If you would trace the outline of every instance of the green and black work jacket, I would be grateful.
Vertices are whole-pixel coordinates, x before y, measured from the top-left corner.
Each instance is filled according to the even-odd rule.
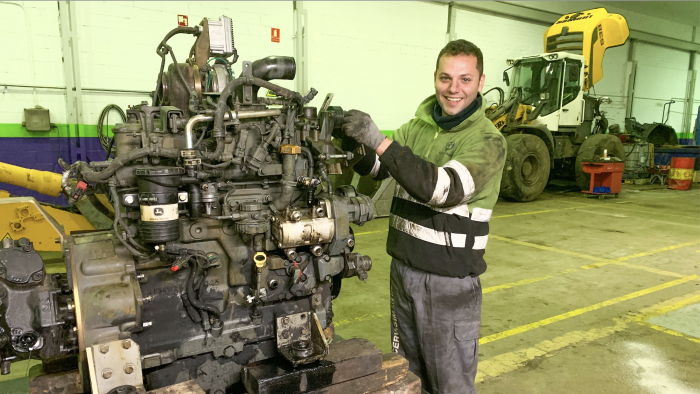
[[[506,151],[505,138],[485,116],[484,105],[452,130],[442,130],[432,118],[431,111],[436,102],[436,97],[432,95],[421,103],[416,112],[416,117],[402,126],[390,137],[393,141],[381,157],[368,155],[354,167],[360,175],[370,175],[377,179],[394,178],[397,183],[391,209],[390,227],[387,242],[387,254],[416,269],[445,276],[455,277],[478,276],[487,270],[484,256],[492,210],[498,198]]]

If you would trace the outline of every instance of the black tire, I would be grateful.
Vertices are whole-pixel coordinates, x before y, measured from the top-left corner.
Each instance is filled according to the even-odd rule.
[[[512,201],[525,202],[534,200],[544,189],[548,181],[550,170],[550,154],[543,140],[535,135],[525,134],[514,134],[507,137],[507,155],[502,178],[500,196]]]
[[[607,149],[608,156],[612,156],[624,160],[625,154],[623,145],[618,137],[608,134],[596,134],[588,137],[583,143],[579,149],[577,154],[575,166],[576,181],[579,188],[583,191],[588,191],[590,186],[590,174],[584,172],[582,163],[598,159],[603,156],[605,150]]]

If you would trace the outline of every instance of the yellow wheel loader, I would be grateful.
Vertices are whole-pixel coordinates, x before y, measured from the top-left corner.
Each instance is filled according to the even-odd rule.
[[[604,7],[565,15],[544,32],[544,54],[507,60],[509,68],[504,71],[504,80],[509,87],[508,100],[502,90],[500,102],[487,109],[487,116],[506,137],[508,145],[507,159],[503,174],[500,196],[515,201],[532,201],[543,191],[553,168],[574,170],[577,183],[583,190],[588,188],[590,176],[583,172],[581,163],[603,155],[605,149],[610,156],[622,157],[625,153],[622,144],[616,136],[607,134],[607,121],[599,109],[600,104],[610,101],[606,98],[598,98],[589,94],[589,89],[603,78],[602,62],[605,49],[623,45],[629,36],[628,24],[622,15],[608,13]]]

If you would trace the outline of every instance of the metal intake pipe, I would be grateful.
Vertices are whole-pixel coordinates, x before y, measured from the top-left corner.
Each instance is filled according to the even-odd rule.
[[[214,120],[214,116],[206,115],[195,115],[189,119],[185,127],[186,145],[187,150],[193,149],[194,141],[193,129],[196,124],[203,122]],[[280,109],[270,109],[272,110],[249,111],[241,111],[237,113],[224,113],[224,121],[232,120],[229,114],[232,114],[234,118],[241,119],[245,119],[261,117],[276,116],[280,115],[281,111]]]

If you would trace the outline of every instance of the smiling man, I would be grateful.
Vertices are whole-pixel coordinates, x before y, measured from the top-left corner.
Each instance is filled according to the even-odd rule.
[[[447,44],[439,54],[434,75],[435,93],[420,104],[413,119],[399,128],[389,139],[385,137],[367,114],[354,110],[346,112],[343,128],[345,135],[375,151],[376,155],[367,155],[353,167],[358,173],[380,179],[392,176],[398,182],[391,210],[390,227],[387,242],[387,253],[392,256],[391,274],[392,344],[394,350],[408,358],[410,370],[422,378],[424,390],[433,393],[475,393],[474,382],[477,369],[478,340],[480,331],[482,294],[479,276],[487,270],[484,258],[492,209],[497,200],[506,151],[506,140],[486,117],[481,92],[484,86],[483,56],[479,48],[466,40],[456,40]],[[345,149],[353,149],[352,141],[346,138],[343,142]]]

